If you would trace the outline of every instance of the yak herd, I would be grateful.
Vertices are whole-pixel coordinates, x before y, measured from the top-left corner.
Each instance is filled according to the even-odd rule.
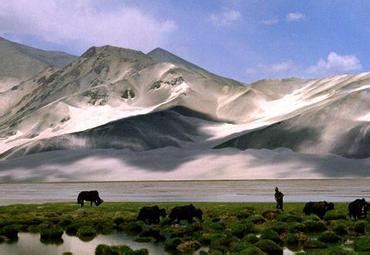
[[[171,221],[179,223],[180,221],[185,220],[189,222],[192,222],[194,218],[202,220],[203,213],[201,209],[195,208],[191,203],[190,205],[178,206],[174,207],[170,212],[168,216]],[[158,224],[161,217],[166,217],[166,210],[162,209],[155,205],[156,206],[146,206],[142,207],[136,219],[143,221],[147,224]],[[334,204],[326,201],[320,201],[318,202],[309,202],[305,204],[303,211],[306,215],[313,214],[317,215],[321,220],[327,212],[334,209]],[[367,217],[368,209],[368,204],[364,198],[360,199],[357,199],[350,203],[349,203],[348,207],[349,217],[354,220],[365,218]],[[84,191],[80,192],[77,199],[77,203],[84,207],[84,201],[89,201],[91,207],[94,202],[97,207],[104,202],[99,196],[99,192],[95,190],[93,191]]]
[[[171,211],[169,215],[169,219],[173,222],[179,223],[181,220],[185,220],[189,222],[193,222],[193,218],[197,218],[198,220],[202,220],[203,213],[201,209],[195,208],[191,203],[190,205],[178,206],[174,207]],[[158,224],[160,221],[160,217],[166,217],[166,210],[162,209],[157,206],[145,206],[141,208],[136,220],[140,220],[148,224]],[[90,207],[94,202],[97,207],[104,202],[100,197],[98,191],[95,190],[91,191],[84,191],[80,192],[77,199],[77,203],[84,207],[84,201],[90,202]]]
[[[326,212],[327,212],[334,209],[334,203],[332,203],[325,201],[321,201],[319,202],[309,202],[305,204],[303,211],[306,215],[313,214],[317,215],[321,219],[325,216]],[[360,199],[357,199],[351,202],[348,206],[348,210],[350,219],[356,220],[358,219],[365,218],[367,217],[368,209],[368,204],[364,198]]]

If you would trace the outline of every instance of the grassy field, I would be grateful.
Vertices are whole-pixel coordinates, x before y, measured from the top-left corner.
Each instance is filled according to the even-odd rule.
[[[13,205],[0,207],[0,242],[16,240],[18,232],[27,232],[40,233],[40,241],[47,243],[58,243],[64,231],[69,235],[75,235],[79,238],[86,241],[93,239],[98,234],[108,234],[114,231],[123,231],[131,235],[139,242],[163,242],[166,250],[174,254],[189,254],[200,247],[209,247],[209,254],[282,254],[282,248],[285,247],[302,254],[370,254],[370,227],[368,219],[356,221],[348,220],[346,203],[335,203],[335,210],[331,211],[321,220],[314,215],[305,216],[302,212],[304,203],[286,203],[284,212],[276,211],[274,203],[193,203],[196,207],[201,208],[204,214],[203,221],[190,223],[173,224],[165,217],[158,225],[147,225],[140,221],[136,221],[137,214],[141,207],[151,205],[158,205],[168,211],[175,206],[189,203],[121,203],[104,203],[98,207],[87,206],[80,208],[78,204],[66,203],[56,203],[25,205]],[[116,248],[101,246],[96,249],[96,254],[146,254],[143,250],[134,252],[126,247]]]

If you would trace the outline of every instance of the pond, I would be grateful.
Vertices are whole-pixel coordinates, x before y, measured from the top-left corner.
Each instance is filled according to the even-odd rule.
[[[92,240],[87,242],[82,241],[78,238],[74,236],[69,236],[63,233],[63,243],[59,244],[44,244],[40,242],[40,235],[33,233],[18,233],[19,238],[17,242],[7,243],[2,243],[0,246],[0,254],[23,255],[53,255],[62,254],[66,252],[70,252],[74,254],[82,254],[91,255],[95,254],[95,249],[99,244],[116,245],[126,245],[135,250],[144,248],[148,250],[150,255],[164,255],[169,253],[165,252],[163,244],[146,243],[136,242],[131,237],[124,233],[116,233],[108,235],[99,235]],[[287,248],[283,248],[284,255],[291,255],[295,253]],[[201,250],[207,251],[209,248],[203,247],[194,253],[194,255],[198,255]]]
[[[124,233],[116,233],[108,235],[99,235],[92,240],[87,242],[82,241],[76,237],[63,234],[63,244],[44,244],[40,242],[40,234],[26,233],[19,233],[19,238],[17,242],[9,243],[4,243],[0,245],[0,254],[23,255],[51,255],[62,254],[65,252],[71,252],[74,254],[95,254],[95,249],[99,244],[116,245],[126,245],[135,250],[144,248],[148,249],[149,253],[155,255],[167,254],[164,249],[162,244],[146,243],[141,243],[133,241],[133,239]]]

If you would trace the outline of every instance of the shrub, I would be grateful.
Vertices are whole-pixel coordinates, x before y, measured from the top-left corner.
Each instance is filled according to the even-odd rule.
[[[278,218],[278,217],[281,213],[280,211],[276,210],[266,210],[268,211],[264,211],[262,214],[263,217],[268,220],[274,220]]]
[[[356,253],[350,250],[346,250],[341,247],[332,247],[326,250],[325,251],[326,254],[329,255],[355,255]]]
[[[302,223],[294,222],[289,224],[288,225],[288,232],[296,233],[297,232],[304,232],[305,230],[305,225]]]
[[[335,233],[339,235],[343,235],[341,236],[348,234],[348,228],[346,224],[344,223],[335,223],[332,228]]]
[[[129,247],[125,245],[119,246],[110,246],[102,244],[101,244],[97,246],[95,250],[95,255],[147,255],[149,254],[147,249],[133,250]]]
[[[252,234],[248,234],[242,239],[252,244],[256,243],[257,241],[258,243],[259,238],[254,234],[250,233]]]
[[[329,211],[325,214],[324,219],[329,221],[330,220],[338,220],[342,219],[346,220],[347,217],[346,214],[342,213],[341,211],[335,210],[331,210]]]
[[[271,229],[266,229],[261,232],[261,236],[260,238],[262,239],[271,240],[277,243],[281,243],[281,240],[278,233],[275,231]]]
[[[61,220],[59,224],[59,226],[61,226],[63,228],[67,227],[67,226],[72,224],[73,223],[73,219],[71,218],[65,218]]]
[[[87,241],[91,240],[95,237],[97,233],[95,228],[92,226],[83,226],[79,228],[77,232],[77,236],[78,236],[80,240]]]
[[[143,230],[143,223],[141,222],[136,222],[132,221],[134,222],[130,222],[126,225],[125,226],[125,230],[131,234],[138,234],[142,232]]]
[[[309,238],[306,234],[302,232],[299,232],[296,234],[298,239],[300,243],[302,243],[306,242]]]
[[[335,233],[331,231],[326,231],[324,232],[318,236],[318,240],[323,242],[326,243],[336,243],[340,241],[341,241],[341,237],[339,236]]]
[[[325,224],[321,221],[319,221],[309,220],[304,222],[306,232],[321,232],[326,230],[327,228]]]
[[[299,243],[299,238],[297,234],[288,233],[287,237],[286,238],[286,243],[289,245],[298,245]]]
[[[284,214],[286,213],[279,215],[277,219],[280,221],[285,222],[302,222],[302,218],[296,215],[290,214]]]
[[[81,224],[79,223],[73,223],[71,224],[67,226],[66,225],[65,231],[66,229],[66,234],[71,236],[75,236],[76,235],[78,230],[81,226]]]
[[[254,245],[269,255],[281,255],[283,254],[283,250],[279,245],[274,242],[270,240],[260,240]]]
[[[248,218],[249,221],[255,224],[262,224],[266,221],[265,218],[260,215],[256,214],[254,215],[252,215],[249,217]]]
[[[355,239],[354,244],[354,249],[355,251],[366,252],[370,252],[370,237],[368,236],[364,237],[362,237]]]
[[[199,241],[204,245],[209,245],[211,242],[212,238],[214,234],[208,233],[202,233]]]
[[[198,250],[201,246],[201,244],[197,241],[192,240],[188,241],[184,241],[179,244],[175,249],[181,253],[188,253],[192,254],[194,251]]]
[[[243,238],[246,234],[251,233],[253,233],[255,230],[254,224],[248,221],[245,221],[241,222],[235,223],[231,225],[231,231],[232,235],[236,236],[239,238]]]
[[[113,223],[117,226],[119,226],[121,224],[125,223],[125,219],[122,217],[117,217],[113,219]]]
[[[246,208],[244,209],[243,209],[236,214],[238,215],[236,215],[238,219],[245,219],[249,217],[255,213],[255,209],[253,208]]]
[[[255,246],[251,246],[249,247],[248,247],[244,249],[239,252],[238,253],[238,254],[243,255],[265,255],[265,253],[259,248]]]
[[[321,220],[318,216],[314,214],[309,214],[311,215],[306,215],[302,218],[306,221],[311,221],[309,220],[316,221],[321,221]]]
[[[25,219],[20,222],[23,225],[29,226],[32,225],[38,225],[42,223],[42,219],[38,218],[32,218],[28,219]]]
[[[159,228],[152,227],[147,229],[146,229],[138,235],[140,236],[138,237],[149,237],[156,241],[164,241],[165,239],[165,238],[161,233]]]
[[[324,243],[318,240],[310,239],[309,239],[304,243],[303,247],[308,250],[309,249],[322,249],[327,247],[328,246]]]
[[[164,247],[166,251],[175,251],[177,247],[181,242],[182,240],[180,238],[176,237],[175,238],[171,238],[166,240],[164,244]]]
[[[225,224],[221,222],[213,222],[209,224],[209,227],[216,231],[223,231],[225,228]]]
[[[57,226],[52,226],[54,227],[45,228],[40,230],[40,241],[44,243],[59,243],[63,242],[62,237],[63,233],[63,229],[61,227]]]
[[[13,240],[18,239],[18,227],[15,225],[7,225],[3,227],[2,227],[0,231],[0,235],[2,235],[8,238],[9,239]]]
[[[353,230],[358,234],[364,234],[366,231],[366,222],[364,221],[359,221],[355,222],[355,223],[353,227]]]
[[[283,222],[278,222],[274,223],[271,227],[271,229],[275,231],[279,234],[281,234],[288,231],[289,225],[287,223]]]
[[[110,221],[105,221],[107,222],[100,222],[95,225],[96,231],[99,233],[106,235],[112,233],[114,229],[114,223]]]
[[[238,253],[243,250],[247,248],[252,246],[252,244],[244,240],[243,240],[236,242],[231,245],[231,249],[230,250],[235,253]]]
[[[95,255],[111,255],[115,254],[113,252],[113,248],[110,246],[102,244],[101,244],[97,246],[95,250]]]
[[[235,240],[232,235],[228,234],[224,234],[216,233],[217,234],[212,234],[209,236],[210,240],[210,244],[209,246],[211,249],[223,251],[227,251],[231,243]]]

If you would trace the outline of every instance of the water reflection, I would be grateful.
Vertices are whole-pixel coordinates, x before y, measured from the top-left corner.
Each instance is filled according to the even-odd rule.
[[[63,234],[63,242],[58,244],[44,244],[40,242],[40,234],[24,233],[19,233],[19,238],[18,242],[8,243],[4,243],[0,245],[0,254],[23,255],[25,254],[30,255],[50,255],[61,254],[65,252],[71,252],[74,254],[95,254],[95,249],[98,244],[117,245],[126,245],[135,250],[144,248],[148,249],[149,253],[156,255],[167,254],[164,250],[162,244],[144,243],[135,242],[127,235],[123,233],[116,233],[108,235],[100,235],[88,242],[82,241],[76,237],[70,236]]]

